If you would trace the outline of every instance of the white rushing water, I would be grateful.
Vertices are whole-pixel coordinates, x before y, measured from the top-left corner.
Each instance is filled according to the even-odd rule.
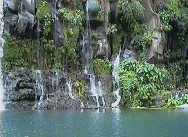
[[[83,62],[84,64],[83,72],[88,76],[89,76],[89,80],[90,86],[89,92],[90,92],[92,97],[96,104],[96,107],[99,108],[101,103],[99,101],[100,98],[102,101],[103,106],[105,106],[105,100],[103,96],[104,92],[102,88],[102,84],[100,80],[99,81],[95,74],[93,70],[91,65],[93,60],[93,50],[91,42],[92,44],[92,39],[91,34],[92,32],[90,24],[89,7],[90,6],[93,4],[96,4],[95,1],[89,0],[87,0],[86,5],[86,32],[84,37],[83,35],[82,52],[84,60]],[[108,47],[107,41],[103,40],[99,40],[98,42],[99,46],[99,52],[102,52],[104,47],[106,50]]]
[[[68,94],[71,99],[75,99],[75,97],[73,95],[72,90],[73,92],[72,87],[72,81],[71,80],[67,80],[66,84],[68,88]]]
[[[97,92],[97,89],[95,79],[95,75],[90,75],[90,89],[92,96],[96,98],[96,102],[98,109],[100,107],[99,100],[99,96]]]
[[[4,92],[3,81],[2,68],[2,64],[1,60],[2,62],[3,52],[3,47],[4,43],[3,34],[4,27],[3,16],[3,0],[0,0],[0,110],[4,110],[5,109],[4,98]]]
[[[55,71],[52,77],[52,88],[53,92],[54,92],[58,90],[59,80],[59,71],[55,70]]]
[[[118,71],[120,63],[120,56],[121,50],[120,50],[118,55],[117,55],[115,59],[112,63],[113,63],[113,68],[112,75],[114,78],[114,82],[117,83],[117,87],[115,91],[114,92],[115,97],[116,95],[116,101],[111,104],[112,107],[118,107],[121,99],[121,97],[119,93],[120,92],[119,83],[119,76]]]
[[[40,98],[38,104],[37,105],[39,109],[41,105],[42,105],[44,101],[44,94],[45,96],[44,91],[44,85],[43,81],[42,74],[41,70],[37,70],[36,73],[36,94],[40,93],[38,94],[40,94]]]
[[[103,105],[104,108],[106,104],[105,101],[103,94],[102,84],[101,81],[98,81],[98,86],[99,96],[101,96]]]

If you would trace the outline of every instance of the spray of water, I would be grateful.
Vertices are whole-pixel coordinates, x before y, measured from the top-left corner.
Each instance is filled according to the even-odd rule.
[[[116,101],[111,104],[111,107],[118,107],[121,99],[121,97],[119,93],[120,92],[119,83],[119,77],[118,70],[120,63],[120,56],[121,50],[120,50],[118,55],[117,55],[115,59],[112,63],[113,63],[113,69],[112,76],[114,77],[114,81],[117,85],[117,88],[114,92],[115,97],[116,95]]]
[[[92,96],[96,97],[96,102],[98,109],[100,107],[99,100],[99,96],[97,92],[97,89],[95,79],[95,75],[90,75],[90,85],[91,89],[90,90],[92,94]]]
[[[37,70],[36,73],[36,92],[40,92],[39,95],[40,93],[40,98],[38,104],[37,103],[38,108],[40,108],[44,101],[44,94],[45,96],[44,89],[44,85],[43,81],[42,74],[41,70]]]
[[[106,104],[105,101],[103,94],[102,83],[99,79],[98,84],[99,97],[100,95],[102,100],[103,106],[104,108]]]
[[[72,88],[72,81],[71,80],[67,80],[66,84],[68,88],[68,94],[71,99],[75,99],[74,95],[73,97]]]

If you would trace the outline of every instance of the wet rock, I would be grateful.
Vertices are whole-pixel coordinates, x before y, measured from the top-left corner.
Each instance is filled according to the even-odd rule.
[[[43,84],[44,96],[42,102],[40,102],[40,98],[42,94],[38,86],[42,86],[41,85],[37,85],[36,74],[36,72],[34,72],[26,70],[18,70],[20,71],[12,72],[8,72],[4,74],[4,82],[6,93],[6,102],[8,102],[8,108],[15,109],[16,109],[20,106],[19,110],[20,109],[42,109],[42,110],[49,109],[79,109],[80,107],[80,100],[77,96],[73,100],[68,93],[67,88],[65,88],[66,84],[66,80],[64,77],[63,73],[57,73],[46,71],[41,71],[42,75],[43,83],[39,84]],[[37,107],[39,102],[42,104],[38,107]],[[30,106],[33,105],[32,107]],[[27,107],[28,104],[28,108]]]
[[[54,96],[50,95],[52,96],[50,97],[46,100],[45,100],[42,108],[39,109],[47,109],[50,110],[48,109],[52,110],[54,109],[58,110],[73,109],[75,110],[80,109],[80,105],[81,103],[79,99],[74,99],[70,98],[68,94],[64,94],[63,92],[57,92],[52,95]]]
[[[4,85],[6,92],[6,97],[8,101],[25,101],[23,100],[33,101],[35,100],[35,96],[34,81],[32,77],[32,72],[30,71],[19,71],[17,72],[13,72],[5,73],[4,78]]]
[[[110,93],[112,90],[112,76],[110,75],[106,75],[100,78],[101,80],[104,93]]]
[[[9,10],[15,13],[17,13],[19,9],[17,8],[19,8],[20,0],[4,0],[4,7]]]
[[[108,58],[109,57],[110,49],[109,45],[108,44],[107,39],[101,39],[97,41],[98,49],[96,55],[96,56],[101,57],[107,57]]]
[[[26,11],[24,12],[23,12],[19,14],[18,13],[18,18],[17,29],[18,33],[21,33],[19,34],[24,33],[25,33],[27,29],[30,30],[32,30],[33,27],[35,22],[33,21],[35,21],[35,17],[30,13]]]
[[[24,37],[28,36],[32,36],[31,33],[32,35],[35,31],[34,30],[36,22],[35,20],[36,6],[35,0],[21,0],[23,1],[17,0],[5,0],[4,8],[5,8],[5,15],[4,19],[5,25],[5,32],[12,34],[17,34],[14,36],[24,36]]]
[[[16,25],[18,21],[18,15],[12,15],[14,14],[7,16],[6,15],[4,20],[5,24],[5,30],[8,32],[13,33],[16,29],[15,30],[16,26]]]
[[[28,111],[33,110],[33,106],[35,105],[35,102],[31,101],[17,101],[13,102],[8,102],[6,105],[6,109],[11,110],[22,111],[25,110],[23,111]]]
[[[125,49],[123,53],[123,59],[136,59],[136,53],[135,52],[131,50]]]
[[[34,109],[47,110],[55,109],[59,110],[70,109],[93,108],[97,108],[96,102],[96,98],[92,96],[93,95],[89,92],[90,86],[88,82],[88,78],[81,80],[85,80],[87,84],[86,90],[86,97],[79,97],[75,88],[76,81],[72,80],[70,87],[68,87],[67,83],[70,79],[70,77],[61,72],[45,71],[41,71],[42,77],[42,83],[37,83],[37,79],[36,75],[37,71],[20,70],[15,72],[8,72],[4,74],[4,83],[6,92],[5,93],[7,105],[8,108],[22,110],[30,110]],[[99,106],[102,107],[111,107],[111,103],[112,103],[116,100],[114,95],[110,92],[112,87],[111,83],[111,76],[107,77],[101,78],[101,84],[102,90],[104,90],[103,94],[100,94],[98,98]],[[44,89],[42,94],[41,87],[45,88]],[[39,85],[43,83],[43,86]],[[72,87],[71,92],[70,90],[71,86]],[[85,78],[84,76],[81,78]]]
[[[63,30],[63,25],[59,19],[60,18],[55,18],[54,23],[54,39],[55,45],[56,47],[60,47],[63,46],[64,40],[64,30],[63,32],[64,28]]]
[[[34,0],[22,0],[22,4],[21,2],[22,6],[22,8],[26,10],[32,14],[34,15],[35,14],[36,6],[36,1]]]
[[[85,98],[87,99],[82,102],[83,103],[83,107],[81,108],[90,109],[95,109],[99,107],[100,108],[111,108],[111,104],[116,101],[115,97],[112,93],[110,94],[104,94],[101,96],[97,96],[99,97],[95,96],[89,95]],[[98,99],[99,106],[97,106],[97,97]]]

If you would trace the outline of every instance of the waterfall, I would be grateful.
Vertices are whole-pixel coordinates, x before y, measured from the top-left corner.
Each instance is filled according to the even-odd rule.
[[[97,108],[99,108],[100,107],[99,98],[100,95],[98,93],[100,89],[99,89],[97,85],[99,83],[96,83],[96,77],[94,73],[92,67],[91,69],[91,65],[93,58],[93,50],[91,42],[92,42],[91,36],[91,32],[90,21],[88,7],[88,2],[87,0],[86,7],[86,31],[85,36],[83,35],[82,47],[83,61],[84,66],[83,70],[84,74],[87,74],[85,75],[89,76],[90,87],[89,91],[90,91],[92,97],[95,99]],[[101,91],[102,93],[102,90]]]
[[[59,72],[57,71],[55,71],[55,90],[57,90],[59,85]]]
[[[44,102],[44,95],[45,97],[44,88],[44,83],[41,70],[37,70],[36,73],[36,94],[40,94],[40,98],[38,102],[37,106],[39,109]]]
[[[71,80],[67,80],[66,84],[66,86],[67,84],[68,94],[71,99],[75,99],[74,95],[73,97],[72,88],[72,81]]]
[[[91,56],[90,51],[91,51],[89,47],[88,48],[89,44],[88,40],[89,42],[88,35],[87,33],[87,40],[84,36],[83,34],[82,48],[82,52],[84,57],[84,61],[83,61],[85,65],[84,68],[84,73],[87,74],[89,73],[89,69],[90,57]]]
[[[4,99],[4,92],[3,81],[2,66],[3,49],[4,42],[3,35],[4,26],[3,17],[3,0],[1,0],[0,3],[0,110],[4,110],[5,109],[5,105],[3,101]]]
[[[105,101],[103,94],[102,84],[100,80],[98,82],[98,87],[99,95],[100,95],[102,99],[103,106],[104,108],[106,104]]]
[[[6,104],[9,103],[10,99],[10,92],[14,90],[13,86],[14,88],[13,84],[14,84],[11,78],[11,73],[8,74],[4,76],[6,77],[2,78],[4,79],[4,89],[6,92]]]
[[[58,90],[59,82],[59,73],[56,69],[53,73],[52,80],[52,88],[53,92],[57,91]]]
[[[95,79],[95,75],[90,75],[90,85],[91,89],[90,89],[92,96],[94,96],[96,99],[97,107],[99,108],[100,107],[99,100],[99,96],[97,92],[97,89]]]
[[[120,59],[121,49],[118,54],[114,60],[113,59],[112,65],[113,63],[113,68],[112,75],[114,79],[114,85],[117,85],[115,89],[114,88],[115,92],[114,90],[114,94],[116,97],[116,101],[110,105],[113,107],[118,107],[119,103],[120,103],[121,97],[119,93],[120,92],[119,83],[119,76],[118,71],[120,63]]]

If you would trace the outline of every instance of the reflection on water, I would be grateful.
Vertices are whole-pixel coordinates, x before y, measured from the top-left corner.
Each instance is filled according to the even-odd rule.
[[[187,128],[188,130],[188,113],[181,111],[143,111],[139,110],[131,111],[121,111],[118,109],[114,109],[112,110],[102,110],[79,112],[23,112],[18,112],[6,111],[0,112],[0,137],[187,137],[188,135]]]

